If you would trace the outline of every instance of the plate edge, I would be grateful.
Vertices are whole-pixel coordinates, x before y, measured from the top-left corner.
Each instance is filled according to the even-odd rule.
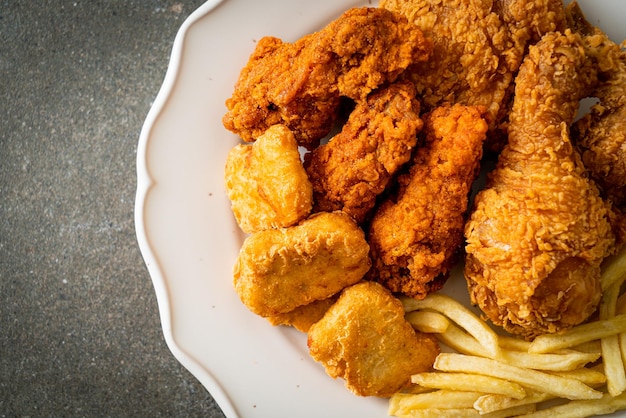
[[[235,418],[239,416],[230,398],[214,376],[195,359],[183,350],[176,341],[173,334],[169,290],[158,260],[152,248],[146,229],[144,216],[148,197],[155,183],[148,169],[146,157],[148,144],[154,125],[161,114],[172,92],[179,75],[184,43],[188,32],[193,24],[208,14],[226,0],[208,0],[191,14],[187,18],[180,27],[174,40],[168,66],[163,81],[154,101],[149,110],[141,130],[137,147],[136,162],[137,188],[135,198],[134,218],[136,238],[155,291],[163,335],[167,346],[177,360],[202,383],[219,405],[226,416]]]

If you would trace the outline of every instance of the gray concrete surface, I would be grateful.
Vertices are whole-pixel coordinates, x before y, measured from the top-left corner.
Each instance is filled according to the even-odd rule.
[[[221,417],[223,413],[200,383],[178,363],[167,348],[162,335],[154,291],[136,242],[133,215],[136,180],[136,147],[141,126],[164,77],[175,34],[185,18],[201,4],[203,0],[0,1],[0,416],[142,416]]]

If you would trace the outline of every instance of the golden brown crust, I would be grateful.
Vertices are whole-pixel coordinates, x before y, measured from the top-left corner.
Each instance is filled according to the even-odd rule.
[[[297,145],[292,133],[282,125],[271,126],[253,145],[237,145],[232,149],[227,158],[225,169],[225,182],[233,213],[241,229],[248,234],[266,229],[292,226],[308,216],[312,208],[312,186],[303,167]]]
[[[381,0],[380,7],[401,13],[422,30],[425,36],[433,40],[433,54],[429,60],[411,66],[408,71],[427,112],[445,103],[458,103],[485,107],[489,130],[487,148],[499,152],[506,142],[506,116],[513,91],[512,81],[529,44],[534,43],[543,34],[564,28],[565,19],[562,0]]]
[[[302,332],[307,333],[311,326],[320,320],[331,306],[335,303],[338,298],[338,295],[334,295],[329,298],[321,300],[314,301],[306,305],[300,306],[289,312],[269,317],[266,319],[273,325],[281,325],[292,326]]]
[[[463,241],[463,230],[471,185],[477,176],[487,125],[479,108],[457,105],[443,106],[424,116],[423,144],[417,151],[411,163],[410,172],[399,177],[400,191],[398,197],[384,200],[376,210],[369,228],[368,236],[373,262],[373,268],[369,275],[392,291],[403,293],[411,297],[422,298],[443,286],[450,270],[457,261],[456,255]]]
[[[386,83],[393,82],[411,63],[426,59],[432,50],[432,45],[413,24],[409,23],[403,16],[378,8],[355,8],[347,11],[339,18],[320,31],[306,36],[293,43],[286,43],[276,38],[264,38],[260,40],[248,63],[241,73],[232,96],[226,103],[228,110],[222,121],[226,128],[240,135],[244,141],[252,141],[273,124],[282,123],[291,129],[300,145],[312,149],[329,133],[335,120],[341,96],[346,96],[356,100],[364,100],[371,91]]]
[[[516,80],[515,102],[510,116],[509,143],[500,156],[497,167],[490,175],[487,187],[476,196],[474,210],[465,230],[467,240],[465,273],[473,302],[479,305],[492,321],[510,331],[530,338],[541,333],[555,332],[586,320],[594,310],[600,298],[599,275],[601,261],[615,250],[615,238],[610,224],[611,208],[602,200],[594,183],[588,179],[580,158],[569,140],[568,129],[577,111],[579,95],[593,82],[594,72],[588,70],[581,38],[569,33],[546,35],[526,56]]]
[[[362,230],[356,225],[352,219],[342,212],[316,214],[297,225],[289,228],[261,231],[250,236],[244,241],[234,268],[234,286],[243,303],[253,312],[264,317],[268,317],[286,313],[317,300],[325,299],[337,293],[342,289],[359,281],[370,268],[369,249]]]
[[[305,156],[305,168],[313,185],[314,201],[314,211],[325,211],[342,210],[354,218],[358,223],[362,223],[375,204],[377,196],[384,191],[392,177],[400,167],[410,159],[411,152],[417,141],[417,132],[422,128],[422,122],[419,116],[419,103],[415,97],[415,89],[410,82],[393,84],[374,92],[364,102],[358,103],[341,131],[326,144],[317,148]]]
[[[371,396],[388,397],[410,384],[410,375],[429,370],[439,352],[439,347],[434,337],[427,334],[416,332],[404,317],[404,311],[402,303],[376,282],[362,282],[344,290],[338,300],[327,312],[322,319],[311,327],[308,334],[308,344],[311,356],[317,361],[323,364],[328,374],[334,378],[343,378],[348,389],[360,396]]]

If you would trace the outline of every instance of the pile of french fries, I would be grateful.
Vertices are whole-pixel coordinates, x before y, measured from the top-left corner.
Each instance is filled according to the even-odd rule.
[[[557,334],[542,335],[529,342],[515,337],[499,335],[472,311],[452,298],[442,294],[432,294],[423,300],[402,299],[407,318],[416,330],[435,334],[441,343],[451,349],[442,351],[435,362],[433,372],[412,375],[413,386],[406,391],[392,396],[389,402],[389,415],[399,417],[483,417],[487,418],[520,416],[537,417],[584,417],[607,414],[626,408],[626,294],[620,294],[626,277],[626,248],[604,265],[601,281],[603,293],[599,309],[598,319]]]

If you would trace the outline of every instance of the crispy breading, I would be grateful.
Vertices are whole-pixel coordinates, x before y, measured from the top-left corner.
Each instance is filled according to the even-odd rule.
[[[267,229],[292,226],[308,216],[312,208],[312,186],[303,167],[297,144],[292,133],[283,125],[273,125],[251,145],[240,144],[234,147],[228,155],[225,168],[225,182],[233,213],[239,225],[244,232],[251,233]]]
[[[481,108],[458,105],[442,106],[424,116],[424,129],[420,135],[424,142],[417,151],[411,163],[410,172],[399,176],[400,189],[398,196],[386,199],[377,208],[370,225],[368,235],[373,263],[370,276],[394,292],[400,292],[412,297],[421,298],[443,286],[451,269],[458,260],[458,252],[463,241],[463,231],[471,186],[478,173],[487,127]]]
[[[426,59],[432,50],[432,45],[414,25],[410,23],[401,15],[379,8],[355,8],[347,11],[340,17],[318,32],[305,36],[293,43],[284,42],[277,38],[267,37],[260,40],[247,65],[242,70],[231,98],[226,101],[228,111],[222,121],[226,128],[240,135],[244,141],[252,141],[270,126],[279,123],[285,124],[293,131],[299,144],[310,149],[314,148],[330,131],[336,118],[341,95],[356,100],[364,100],[371,91],[386,83],[393,82],[412,63]]]
[[[592,87],[591,96],[597,98],[598,102],[591,108],[590,112],[575,123],[572,129],[573,140],[581,152],[584,165],[605,196],[624,212],[626,212],[626,52],[600,29],[588,23],[576,2],[571,2],[566,10],[570,25],[584,36],[587,57],[595,63],[598,74],[598,83]]]
[[[381,0],[380,7],[401,13],[422,30],[425,36],[433,40],[434,47],[432,57],[428,60],[411,66],[408,71],[415,84],[426,111],[430,111],[444,103],[460,103],[466,105],[484,106],[489,127],[488,150],[500,151],[506,141],[506,118],[513,89],[512,81],[525,53],[528,44],[536,41],[538,35],[564,28],[564,16],[562,0]]]
[[[308,334],[308,344],[311,356],[325,367],[327,374],[334,378],[343,378],[348,389],[359,396],[371,396],[388,397],[410,384],[410,375],[430,370],[440,350],[438,344],[433,336],[415,331],[405,318],[402,303],[377,282],[366,281],[344,289],[337,302],[329,309],[321,320],[310,327]]]
[[[411,152],[417,141],[416,135],[423,125],[419,115],[420,104],[415,97],[415,87],[409,82],[401,82],[373,92],[366,101],[358,103],[340,132],[327,143],[305,155],[305,167],[313,186],[314,202],[314,211],[325,211],[342,210],[352,216],[358,223],[362,223],[376,202],[376,197],[383,192],[392,177],[400,167],[410,159]]]
[[[286,313],[317,300],[325,299],[337,293],[342,289],[359,281],[370,268],[369,247],[362,231],[349,216],[341,212],[315,214],[294,227],[261,231],[251,235],[244,241],[234,268],[234,286],[243,303],[253,312],[264,317],[268,317]]]
[[[529,338],[542,333],[555,332],[581,323],[594,312],[600,299],[600,265],[604,258],[615,251],[615,238],[610,221],[612,207],[603,201],[594,182],[589,179],[580,157],[570,141],[568,129],[577,111],[579,98],[592,83],[595,75],[586,56],[581,36],[568,32],[547,34],[527,53],[516,80],[515,99],[510,117],[509,142],[499,157],[497,167],[490,174],[487,185],[475,198],[475,206],[465,230],[467,254],[465,268],[471,298],[495,324],[501,325],[507,330]]]
[[[336,301],[338,299],[338,295],[334,295],[329,298],[321,300],[314,301],[306,305],[301,306],[289,312],[265,318],[273,325],[281,325],[292,326],[302,332],[307,333],[311,326],[322,318],[326,312]]]

